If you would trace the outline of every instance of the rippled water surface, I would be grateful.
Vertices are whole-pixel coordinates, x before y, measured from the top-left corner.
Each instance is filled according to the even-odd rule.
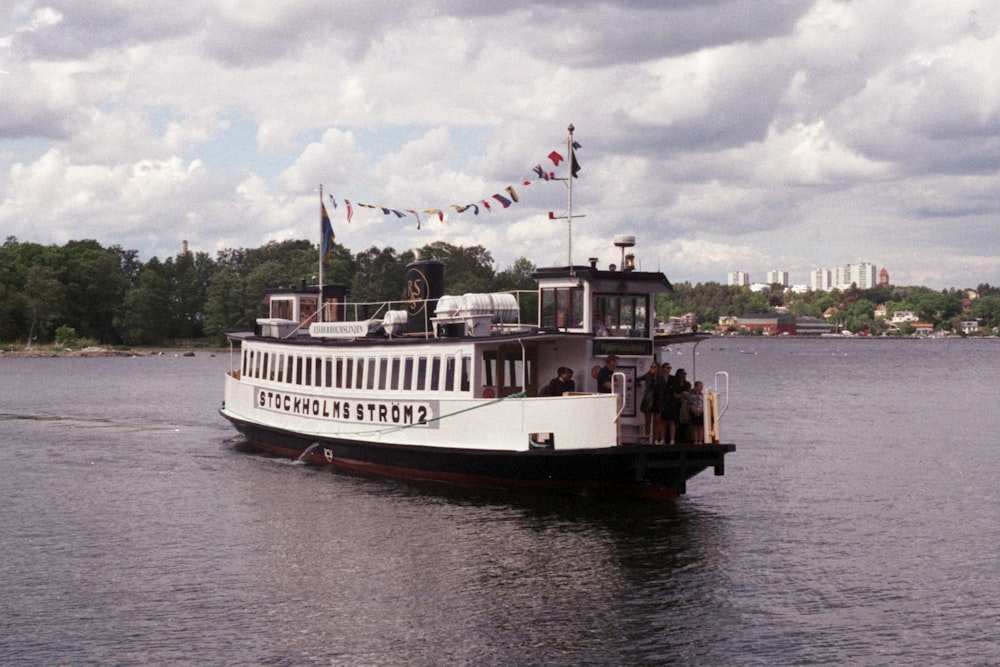
[[[730,371],[731,405],[723,420],[724,440],[738,444],[723,477],[698,476],[675,506],[477,494],[342,475],[244,452],[229,426],[216,413],[230,356],[55,359],[0,359],[0,555],[0,664],[11,665],[70,664],[475,665],[736,664],[993,664],[1000,660],[1000,558],[1000,498],[996,487],[1000,462],[1000,340],[738,340],[703,341],[693,365],[710,386],[716,370]],[[674,368],[693,366],[689,348],[670,357]]]

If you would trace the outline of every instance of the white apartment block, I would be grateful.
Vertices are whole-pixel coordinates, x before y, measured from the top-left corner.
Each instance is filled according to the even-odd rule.
[[[773,270],[768,272],[767,273],[766,283],[771,284],[779,284],[785,287],[789,287],[789,275],[787,271]]]
[[[853,283],[860,289],[870,289],[876,287],[878,276],[877,267],[870,263],[865,262],[857,264],[848,264],[837,266],[834,273],[833,285],[839,289],[849,289]]]
[[[742,271],[734,271],[728,273],[727,285],[732,286],[749,286],[750,282],[749,275]]]
[[[812,271],[810,275],[810,288],[815,291],[829,291],[832,285],[831,280],[831,272],[828,270],[819,268]]]

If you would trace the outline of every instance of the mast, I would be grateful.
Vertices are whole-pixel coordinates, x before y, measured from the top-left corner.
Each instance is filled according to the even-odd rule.
[[[319,200],[320,204],[319,217],[320,234],[319,255],[318,284],[318,307],[316,317],[317,322],[323,322],[324,299],[323,298],[324,294],[323,285],[324,281],[323,266],[323,252],[325,231],[323,227],[323,216],[324,212],[323,199],[323,185],[319,184]]]
[[[568,178],[567,211],[568,241],[568,249],[567,264],[570,268],[571,275],[573,271],[572,252],[572,204],[573,180],[572,168],[574,159],[573,134],[575,128],[572,122],[568,127],[567,150],[567,154],[569,161],[569,165],[570,174]]]
[[[575,159],[575,150],[573,136],[575,128],[572,123],[568,127],[567,149],[569,174],[566,178],[559,178],[553,180],[564,180],[568,182],[567,197],[567,214],[564,216],[556,216],[551,210],[547,216],[552,220],[565,218],[567,221],[567,233],[568,237],[567,250],[567,265],[571,276],[575,275],[575,271],[572,260],[572,219],[575,217],[586,217],[583,215],[578,215],[574,216],[572,210],[572,197],[574,174],[574,167],[577,163]]]

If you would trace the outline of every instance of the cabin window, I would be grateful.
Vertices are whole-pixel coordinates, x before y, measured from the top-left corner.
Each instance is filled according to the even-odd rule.
[[[321,378],[322,360],[317,356],[314,360],[314,375],[313,377],[315,386],[320,386],[321,382]]]
[[[271,304],[270,313],[272,318],[279,318],[289,320],[293,320],[293,300],[285,298],[286,299],[272,299]]]
[[[463,356],[461,359],[461,369],[460,390],[467,393],[470,389],[470,375],[471,357],[467,356]]]
[[[645,337],[649,335],[648,322],[647,316],[649,299],[649,295],[619,295],[599,294],[594,296],[593,303],[594,331],[595,335],[603,335],[621,337]]]
[[[430,387],[430,391],[438,391],[440,388],[441,357],[433,357],[431,360]]]
[[[286,382],[291,383],[296,382],[295,377],[293,374],[295,357],[294,359],[292,355],[288,355],[286,363]]]
[[[356,389],[364,389],[364,358],[358,358],[356,361],[356,373],[353,385]]]
[[[404,361],[403,390],[409,390],[413,389],[413,383],[414,359],[411,357],[406,357]]]
[[[278,382],[284,382],[284,370],[285,354],[278,354],[276,366],[277,366],[277,373],[276,378],[273,378]]]
[[[445,391],[450,392],[455,391],[455,379],[457,367],[456,360],[453,356],[446,359],[445,370]]]
[[[369,390],[373,390],[375,386],[376,359],[373,357],[369,357],[366,364],[367,374],[366,388]]]
[[[302,378],[302,384],[307,385],[312,385],[312,380],[313,358],[306,358],[304,361],[304,375]]]
[[[337,357],[335,366],[335,386],[338,388],[343,388],[344,376],[344,359],[341,357]]]
[[[540,315],[540,326],[544,328],[579,328],[583,326],[584,302],[584,296],[583,289],[578,287],[569,288],[547,288],[541,290]]]
[[[345,369],[346,367],[344,382],[344,386],[349,389],[353,387],[354,373],[354,359],[350,357],[345,359]]]
[[[299,356],[295,356],[295,372],[294,379],[290,378],[290,380],[297,384],[302,384],[306,382],[303,378],[303,358]]]
[[[400,385],[400,357],[393,357],[391,361],[391,366],[390,389],[393,390],[398,390]]]
[[[324,370],[323,385],[328,388],[332,387],[333,367],[333,362],[331,357],[326,357],[324,360]]]
[[[387,386],[388,370],[388,359],[383,357],[379,361],[378,386],[378,390],[385,390]]]

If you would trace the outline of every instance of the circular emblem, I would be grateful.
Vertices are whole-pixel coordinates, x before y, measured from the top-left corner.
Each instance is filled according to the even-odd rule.
[[[483,389],[483,398],[491,399],[496,397],[495,391],[492,387],[488,387]]]
[[[410,315],[417,315],[423,312],[426,306],[429,295],[430,286],[427,277],[419,268],[410,269],[407,281],[407,295]]]

